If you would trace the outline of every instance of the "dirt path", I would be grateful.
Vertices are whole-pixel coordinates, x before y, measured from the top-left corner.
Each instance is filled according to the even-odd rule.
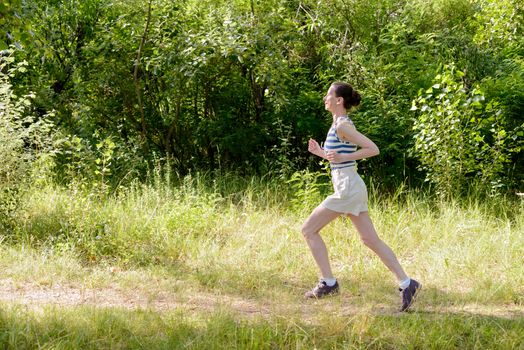
[[[54,284],[50,286],[41,286],[36,284],[15,282],[9,279],[0,280],[0,302],[21,304],[35,307],[46,305],[68,306],[89,305],[99,307],[114,307],[128,309],[151,309],[159,311],[175,310],[179,308],[192,309],[213,310],[227,303],[236,311],[248,313],[263,313],[268,312],[263,307],[239,298],[224,298],[201,293],[191,296],[177,296],[159,293],[148,295],[139,289],[123,290],[115,288],[99,288],[95,289],[82,286]]]
[[[216,295],[201,292],[188,295],[181,295],[158,292],[153,295],[149,295],[142,290],[136,289],[123,290],[115,288],[102,288],[94,289],[76,285],[67,285],[55,284],[46,286],[3,279],[0,283],[0,303],[8,304],[23,305],[33,309],[40,309],[46,306],[74,307],[83,305],[101,308],[122,308],[130,310],[147,309],[158,311],[170,311],[179,310],[203,312],[214,312],[218,310],[227,310],[243,317],[267,317],[284,313],[297,315],[305,319],[314,320],[316,312],[335,312],[340,316],[352,316],[360,314],[391,315],[397,314],[392,305],[376,305],[371,309],[357,306],[348,299],[340,303],[328,303],[324,301],[312,302],[306,302],[299,300],[293,305],[279,303],[275,301],[264,301],[248,299],[229,295]],[[468,304],[459,306],[431,307],[424,306],[422,312],[440,314],[465,314],[513,319],[524,317],[524,308],[517,305],[508,305],[490,306],[475,304]]]

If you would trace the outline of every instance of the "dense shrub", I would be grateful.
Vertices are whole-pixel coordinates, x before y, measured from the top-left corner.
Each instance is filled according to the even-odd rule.
[[[9,55],[10,51],[4,51],[0,59],[0,184],[0,225],[4,230],[9,223],[9,217],[17,208],[21,194],[31,182],[34,162],[39,155],[48,151],[50,124],[43,119],[36,119],[31,111],[31,104],[35,94],[30,92],[18,97],[13,91],[10,78],[19,72],[22,73],[26,70],[27,62],[14,63],[13,57]]]
[[[121,0],[113,1],[89,0],[80,2],[56,1],[15,1],[0,25],[8,32],[1,45],[15,47],[18,62],[28,61],[28,70],[13,80],[13,89],[36,91],[35,110],[40,115],[55,109],[53,120],[64,136],[56,170],[61,181],[79,177],[90,183],[117,183],[128,174],[144,173],[152,160],[165,158],[181,175],[193,170],[233,169],[244,174],[265,174],[269,172],[286,177],[300,169],[319,170],[318,162],[308,154],[306,147],[308,137],[322,140],[331,118],[323,109],[321,97],[331,82],[342,79],[353,83],[363,96],[361,108],[353,115],[358,128],[371,137],[380,147],[382,156],[360,163],[364,175],[375,174],[378,182],[391,188],[405,181],[417,187],[424,178],[433,178],[433,170],[452,161],[447,154],[420,154],[420,126],[429,115],[410,113],[412,101],[436,83],[434,79],[447,65],[465,74],[454,80],[465,92],[456,95],[453,113],[464,120],[473,113],[482,120],[489,120],[488,106],[501,111],[496,129],[506,131],[504,145],[498,146],[504,159],[485,180],[513,189],[521,187],[522,139],[519,131],[522,126],[523,5],[517,0],[447,0],[429,1],[369,0],[309,2],[299,1],[156,1]],[[466,123],[460,127],[464,134],[454,133],[452,144],[461,143],[465,135],[481,133],[485,146],[498,138],[484,124]],[[454,183],[437,191],[468,187],[474,170],[453,172],[449,179]],[[480,164],[488,163],[494,154],[469,148],[474,153],[466,156]],[[468,99],[476,88],[485,98],[481,108],[459,103]],[[436,168],[429,167],[426,161],[432,157]],[[439,188],[444,182],[434,180]]]

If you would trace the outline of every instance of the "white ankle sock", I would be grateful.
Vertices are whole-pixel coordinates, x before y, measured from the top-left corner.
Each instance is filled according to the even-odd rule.
[[[336,278],[329,279],[323,278],[320,280],[325,282],[327,286],[331,287],[334,286],[337,281]]]
[[[399,283],[399,288],[403,290],[404,289],[408,287],[410,284],[411,280],[408,276],[408,278],[404,280]]]

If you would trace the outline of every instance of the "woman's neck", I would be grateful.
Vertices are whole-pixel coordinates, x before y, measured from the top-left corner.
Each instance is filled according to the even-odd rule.
[[[347,117],[347,112],[346,110],[334,112],[332,115],[333,117],[333,122],[336,122],[338,118],[343,117]]]

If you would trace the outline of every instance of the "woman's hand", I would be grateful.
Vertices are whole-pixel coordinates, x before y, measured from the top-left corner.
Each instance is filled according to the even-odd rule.
[[[325,152],[324,151],[320,146],[317,141],[313,139],[309,139],[308,144],[308,151],[311,153],[323,158],[326,158]]]
[[[326,153],[326,158],[329,162],[334,163],[339,163],[347,161],[347,154],[342,154],[338,153],[335,151],[329,151],[327,152]]]

